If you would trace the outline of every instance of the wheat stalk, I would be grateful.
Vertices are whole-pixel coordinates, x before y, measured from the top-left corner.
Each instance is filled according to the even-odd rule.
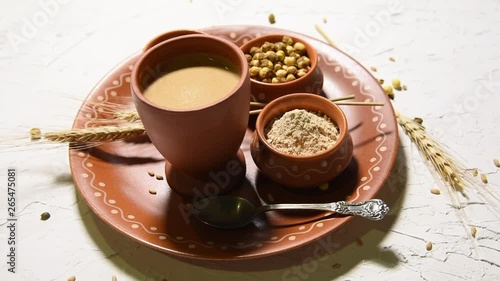
[[[79,129],[65,130],[43,133],[37,128],[30,129],[31,140],[39,140],[41,139],[53,142],[68,143],[91,146],[102,142],[106,142],[124,140],[139,136],[146,135],[146,132],[141,122],[135,124],[112,126],[101,126]],[[138,111],[131,110],[129,111],[119,111],[113,112],[114,119],[115,119],[132,123],[141,120],[137,112]],[[351,95],[332,99],[333,102],[355,98]],[[360,103],[351,102],[346,105],[367,105],[364,102]],[[252,110],[249,114],[255,114]],[[382,105],[378,103],[374,105]],[[259,112],[262,110],[256,110]],[[266,105],[262,103],[261,105]]]
[[[428,134],[422,124],[423,120],[419,118],[412,119],[399,114],[396,110],[396,118],[399,125],[409,137],[412,142],[416,145],[421,156],[427,160],[426,164],[435,177],[440,179],[452,201],[452,205],[456,210],[458,215],[462,222],[462,225],[468,233],[470,237],[475,238],[477,229],[470,222],[463,208],[469,204],[473,204],[476,202],[470,202],[462,203],[457,193],[462,194],[465,198],[470,199],[465,192],[466,187],[472,189],[483,200],[487,202],[486,206],[492,210],[498,218],[500,214],[499,206],[500,198],[497,192],[488,186],[486,176],[482,173],[482,181],[484,184],[479,183],[476,177],[478,173],[477,169],[467,169],[463,163],[451,153],[447,152],[444,145]],[[335,46],[333,42],[323,30],[317,24],[316,28],[321,35],[328,41],[330,45]],[[478,247],[474,239],[474,247],[477,251]],[[386,91],[390,98],[392,92]],[[478,203],[483,205],[483,202]]]
[[[382,106],[385,104],[382,102],[335,102],[335,104],[340,105],[346,105],[363,106]],[[257,110],[252,110],[248,113],[251,115],[256,115],[260,113],[264,109],[255,109]]]
[[[353,95],[344,96],[330,99],[330,100],[338,105],[348,105],[371,106],[382,106],[385,104],[382,102],[342,102],[345,100],[353,99],[356,97]],[[115,119],[128,122],[135,122],[140,120],[140,117],[137,112],[138,111],[131,110],[127,111],[117,111],[113,113]],[[250,102],[250,106],[265,107],[268,103],[256,102]],[[249,113],[250,115],[254,115],[260,113],[262,109],[250,110]]]
[[[427,133],[422,125],[422,120],[418,118],[413,119],[403,116],[396,111],[396,118],[398,123],[405,132],[410,138],[413,143],[418,147],[420,153],[429,161],[440,176],[455,190],[464,194],[465,183],[464,176],[464,172],[460,165],[457,165],[453,157],[443,149],[441,145],[432,137]],[[330,45],[335,47],[335,45],[328,35],[323,31],[319,25],[315,25],[317,30],[327,41]]]
[[[146,132],[141,122],[136,124],[114,125],[90,127],[78,129],[62,130],[49,131],[44,133],[38,128],[33,128],[29,131],[29,135],[24,134],[19,136],[13,136],[8,138],[0,137],[0,151],[15,151],[19,149],[27,149],[30,147],[36,150],[40,145],[69,143],[71,148],[76,149],[85,149],[97,146],[105,142],[121,141],[133,139],[137,137],[146,136]]]
[[[460,192],[464,197],[469,198],[465,192],[465,188],[471,188],[493,207],[497,207],[500,201],[500,197],[496,191],[488,187],[486,180],[481,184],[477,177],[478,173],[478,169],[469,169],[441,143],[425,131],[425,127],[422,124],[423,120],[419,118],[412,119],[402,115],[396,111],[396,118],[399,125],[403,129],[410,139],[417,147],[419,152],[426,161],[430,163],[437,175],[455,191]],[[451,195],[455,207],[459,209],[463,207],[458,198]],[[495,209],[495,212],[500,213],[498,209]]]
[[[118,111],[113,113],[115,119],[132,123],[140,120],[140,118],[137,112],[132,110],[130,111]]]
[[[445,149],[443,145],[426,132],[425,128],[422,124],[423,120],[419,118],[412,119],[404,116],[396,111],[396,116],[397,122],[417,147],[420,154],[434,169],[432,171],[434,176],[444,181],[444,185],[455,209],[462,222],[462,225],[471,238],[475,238],[475,228],[464,211],[465,207],[476,202],[462,202],[457,193],[462,194],[465,198],[470,199],[465,192],[465,188],[470,188],[483,200],[487,202],[487,206],[498,219],[500,215],[499,207],[500,197],[497,192],[486,185],[481,185],[475,177],[477,176],[477,169],[468,169],[455,157]],[[476,251],[478,245],[474,244]],[[479,204],[484,204],[480,201]]]
[[[39,138],[55,142],[65,142],[81,144],[96,143],[114,141],[123,140],[141,136],[146,134],[145,130],[142,124],[132,124],[134,125],[112,126],[103,126],[78,129],[66,130],[43,133],[38,136],[32,134],[32,140],[41,139]]]
[[[316,30],[320,33],[331,46],[336,47],[337,47],[333,40],[329,37],[327,33],[322,29],[320,25],[316,24],[315,26]]]
[[[463,193],[465,188],[464,173],[458,164],[456,164],[454,158],[449,155],[434,138],[427,134],[425,127],[421,124],[422,120],[418,118],[412,119],[404,116],[396,111],[396,116],[397,122],[417,147],[422,155],[429,161],[441,177],[455,190]]]

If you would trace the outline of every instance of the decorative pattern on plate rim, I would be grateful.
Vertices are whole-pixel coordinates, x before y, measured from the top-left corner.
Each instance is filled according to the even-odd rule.
[[[361,190],[368,190],[371,188],[369,184],[374,179],[373,173],[380,170],[379,164],[383,161],[383,156],[381,152],[387,151],[387,148],[384,144],[387,138],[386,134],[383,130],[388,124],[383,123],[384,115],[379,112],[381,106],[376,106],[371,108],[371,111],[375,116],[370,120],[376,124],[376,131],[379,133],[375,140],[379,143],[374,152],[378,156],[370,158],[371,165],[367,170],[368,177],[364,176],[361,178],[362,184],[356,188],[356,196],[350,200],[352,202],[357,200],[360,196]],[[361,81],[356,78],[354,73],[349,69],[345,68],[334,59],[328,56],[322,54],[318,54],[318,60],[333,68],[335,73],[342,73],[343,77],[351,81],[351,85],[359,90],[360,94],[367,97],[364,102],[375,101],[375,97],[370,92],[372,89],[367,85],[365,86]]]
[[[104,95],[97,96],[98,101],[103,104],[109,101],[109,96],[113,97],[117,96],[117,92],[113,90],[118,89],[123,86],[125,82],[130,83],[130,79],[131,72],[127,72],[121,74],[118,78],[112,81],[113,86],[108,87],[104,91]],[[102,107],[98,107],[99,103],[98,103],[91,107],[92,112],[86,114],[85,118],[88,119],[85,123],[84,127],[91,127],[97,119]],[[129,65],[128,69],[132,71],[133,65]]]

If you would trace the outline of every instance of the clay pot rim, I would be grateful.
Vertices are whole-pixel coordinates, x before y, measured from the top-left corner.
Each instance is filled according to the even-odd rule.
[[[208,34],[201,31],[196,30],[192,29],[181,29],[177,30],[174,30],[165,32],[157,35],[153,38],[149,40],[147,44],[143,47],[143,52],[145,52],[155,46],[163,42],[164,41],[177,37],[188,35],[197,34]]]
[[[300,83],[304,80],[313,75],[314,71],[319,68],[318,61],[318,55],[316,51],[312,45],[305,40],[299,37],[293,35],[287,34],[274,33],[272,34],[268,34],[257,37],[243,44],[240,48],[243,52],[245,54],[250,51],[250,48],[256,46],[255,43],[261,41],[270,41],[268,40],[263,40],[270,38],[288,36],[296,42],[302,43],[306,46],[306,50],[309,58],[311,61],[311,67],[309,71],[303,76],[294,80],[286,82],[278,83],[273,83],[263,82],[250,78],[251,82],[262,86],[263,87],[277,88],[287,86],[292,86],[295,84]]]
[[[167,111],[171,113],[187,113],[201,111],[215,106],[226,101],[232,96],[243,86],[249,75],[248,63],[243,53],[239,47],[228,40],[220,37],[203,33],[197,33],[195,34],[183,35],[166,40],[155,45],[144,51],[134,65],[131,75],[131,80],[130,84],[135,95],[134,96],[141,100],[144,103],[158,110]],[[140,66],[150,54],[162,48],[162,47],[175,41],[186,40],[194,40],[196,39],[209,39],[224,44],[238,56],[240,65],[239,69],[240,71],[240,79],[231,91],[229,91],[227,95],[216,101],[203,106],[184,109],[179,109],[161,106],[151,102],[144,96],[143,91],[140,90],[138,79]]]
[[[326,98],[321,96],[308,93],[293,93],[277,98],[266,105],[257,117],[255,130],[258,138],[272,153],[278,155],[283,158],[286,158],[292,161],[305,161],[321,159],[327,157],[333,153],[335,153],[348,137],[348,125],[346,116],[339,106]],[[304,103],[303,100],[316,100],[329,106],[331,110],[340,113],[340,118],[336,117],[335,118],[327,112],[320,111],[329,116],[332,120],[339,128],[340,134],[336,142],[333,146],[322,152],[310,155],[293,155],[280,152],[267,142],[265,136],[264,129],[267,124],[272,118],[276,117],[276,115],[269,116],[271,110],[282,103],[287,100],[291,100],[292,102],[288,101],[289,105],[285,107],[288,108],[281,114],[294,109],[309,109],[309,103]],[[264,119],[268,119],[268,122],[264,123]],[[296,100],[300,98],[300,102]]]

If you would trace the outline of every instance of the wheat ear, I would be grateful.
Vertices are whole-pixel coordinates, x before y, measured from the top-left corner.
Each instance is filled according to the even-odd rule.
[[[32,135],[32,139],[43,139],[55,142],[84,143],[88,143],[105,142],[123,140],[141,136],[146,134],[144,127],[140,124],[133,124],[135,125],[115,126],[105,126],[77,129],[49,132],[38,135]]]
[[[454,160],[439,144],[434,138],[428,135],[424,127],[421,123],[421,119],[417,118],[413,119],[406,117],[396,112],[397,122],[417,147],[420,152],[432,165],[437,172],[453,189],[462,193],[464,192],[465,184],[463,179],[464,175],[460,166],[456,165]]]
[[[135,111],[118,111],[113,113],[115,119],[116,119],[132,123],[140,120],[140,118],[137,112]]]

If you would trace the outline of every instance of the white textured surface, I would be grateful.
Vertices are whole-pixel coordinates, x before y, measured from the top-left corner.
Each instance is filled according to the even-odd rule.
[[[229,0],[207,1],[88,1],[66,0],[14,1],[0,0],[0,72],[2,92],[0,107],[0,138],[17,135],[35,126],[46,128],[68,128],[81,102],[99,79],[116,64],[140,48],[152,37],[167,30],[237,24],[269,25],[267,15],[275,12],[277,22],[274,26],[289,29],[322,39],[313,26],[318,22],[342,49],[347,50],[366,67],[373,65],[379,69],[375,75],[388,80],[398,77],[408,86],[408,91],[396,93],[395,108],[406,115],[423,117],[427,128],[443,141],[471,167],[477,167],[488,174],[491,189],[499,190],[500,178],[492,158],[500,158],[500,112],[500,34],[500,1],[307,1],[249,1]],[[201,265],[179,260],[151,250],[118,235],[99,222],[78,195],[71,180],[66,147],[41,150],[20,149],[16,151],[0,148],[0,257],[0,280],[65,280],[73,274],[80,280],[110,280],[113,275],[122,280],[355,280],[500,280],[500,226],[498,218],[483,204],[468,205],[464,210],[472,225],[477,225],[478,232],[475,241],[468,236],[469,229],[464,229],[445,191],[439,196],[430,194],[429,189],[438,185],[405,135],[401,134],[401,154],[388,188],[380,196],[393,196],[392,212],[383,222],[366,224],[358,219],[335,235],[308,246],[294,261],[291,255],[282,255],[284,265],[254,270],[230,270],[217,263]],[[6,271],[7,238],[6,171],[9,166],[18,168],[18,262],[15,275]],[[34,32],[22,34],[27,20],[32,21],[34,16],[38,22]],[[44,23],[42,3],[56,3]],[[40,214],[47,211],[53,215],[48,221],[40,221]],[[318,248],[324,253],[314,259],[306,253],[315,253]],[[432,251],[425,250],[427,240],[435,243]],[[393,15],[376,22],[392,9]],[[13,44],[11,40],[15,34],[20,41]],[[367,29],[365,39],[358,34]],[[396,57],[396,62],[388,61],[389,56]],[[338,238],[330,247],[323,246]]]

